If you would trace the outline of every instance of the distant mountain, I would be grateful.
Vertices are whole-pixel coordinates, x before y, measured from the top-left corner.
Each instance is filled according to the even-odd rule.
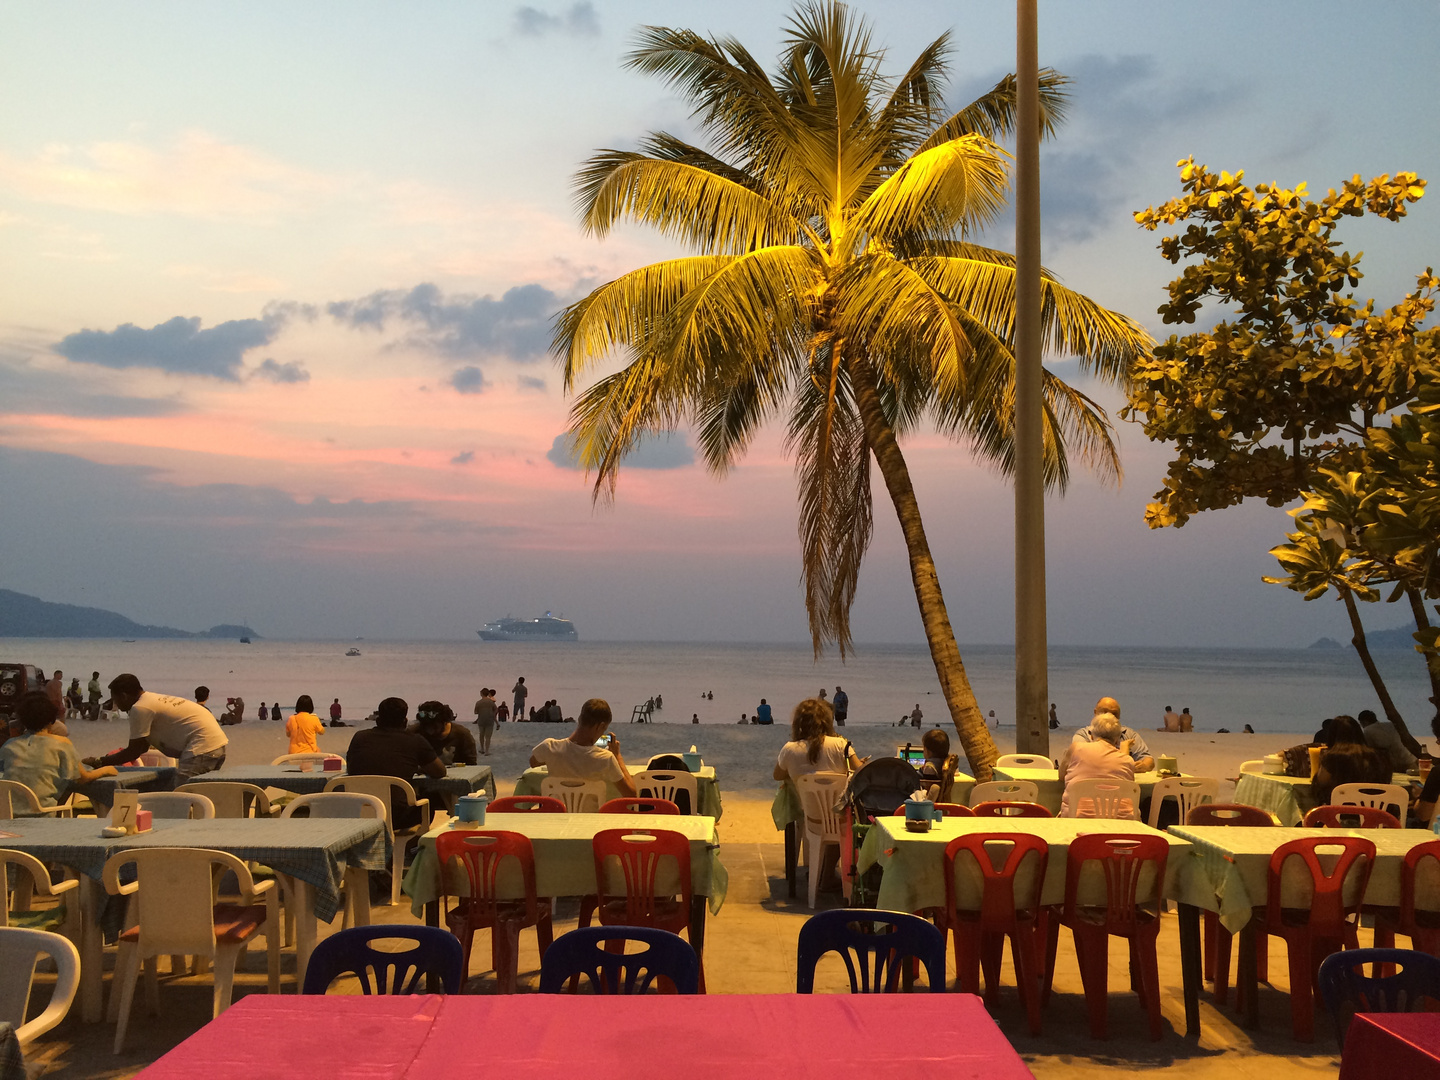
[[[199,638],[220,639],[237,639],[242,636],[260,637],[246,626],[218,625],[206,631],[192,632],[169,627],[142,625],[116,613],[101,609],[53,603],[13,591],[0,589],[0,637],[111,638],[134,639]]]
[[[1311,644],[1308,648],[1319,650],[1337,650],[1345,648],[1339,641],[1329,637],[1322,637]]]
[[[1416,643],[1413,636],[1414,626],[1402,625],[1391,629],[1366,632],[1366,643],[1371,650],[1413,649]],[[1350,648],[1349,642],[1342,643],[1328,637],[1323,637],[1309,645],[1310,649]]]

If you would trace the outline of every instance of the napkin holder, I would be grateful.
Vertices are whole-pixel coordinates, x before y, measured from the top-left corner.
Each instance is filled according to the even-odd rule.
[[[344,763],[339,757],[329,757],[322,760],[322,771],[327,772],[339,772],[343,770]]]
[[[153,816],[152,811],[145,809],[140,809],[136,812],[135,819],[135,826],[134,831],[138,833],[142,833],[150,831],[153,825]]]
[[[906,827],[908,831],[923,832],[929,831],[933,821],[943,820],[943,812],[938,809],[931,800],[912,798],[904,803]]]
[[[1157,770],[1163,776],[1173,776],[1178,775],[1178,763],[1175,757],[1167,755],[1160,755],[1157,759]]]
[[[1267,775],[1286,775],[1286,770],[1284,758],[1280,755],[1276,754],[1266,755],[1263,761],[1263,772]]]
[[[688,771],[695,773],[699,771],[703,766],[703,758],[699,753],[692,751],[685,752],[680,755]]]

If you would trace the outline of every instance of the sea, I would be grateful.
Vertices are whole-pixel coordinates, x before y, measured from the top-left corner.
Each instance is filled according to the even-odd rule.
[[[117,640],[0,638],[0,662],[26,663],[80,677],[82,689],[95,669],[104,684],[121,672],[133,672],[147,689],[190,697],[198,684],[211,688],[210,707],[222,712],[227,697],[244,697],[247,718],[255,719],[260,702],[282,702],[289,713],[299,695],[309,694],[322,715],[337,697],[347,719],[365,718],[383,697],[444,701],[467,720],[482,687],[495,687],[508,703],[517,678],[524,675],[531,707],[553,698],[570,717],[587,697],[605,698],[620,723],[653,696],[662,700],[654,720],[672,723],[734,724],[766,698],[781,723],[797,700],[843,686],[850,699],[850,724],[893,724],[918,705],[928,723],[944,720],[946,709],[928,651],[924,645],[861,645],[843,663],[833,653],[816,661],[808,644],[598,643],[503,643],[475,641],[345,641]],[[1049,694],[1065,727],[1086,723],[1099,696],[1117,697],[1127,723],[1141,730],[1159,728],[1165,707],[1190,708],[1196,731],[1241,730],[1248,722],[1259,732],[1312,733],[1324,717],[1381,706],[1352,649],[1195,649],[1052,647],[1049,653]],[[982,711],[993,712],[1001,730],[1014,724],[1014,657],[1011,645],[970,645],[960,649]],[[1433,710],[1422,660],[1413,650],[1386,650],[1375,655],[1400,712],[1423,739]]]

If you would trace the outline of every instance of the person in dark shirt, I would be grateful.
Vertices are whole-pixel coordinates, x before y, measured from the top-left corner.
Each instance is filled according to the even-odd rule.
[[[422,703],[416,710],[416,724],[409,729],[424,736],[440,757],[445,765],[478,765],[477,745],[474,736],[462,726],[454,722],[455,716],[450,707],[441,702],[432,700]]]
[[[352,775],[394,776],[408,781],[420,773],[437,778],[445,776],[445,766],[431,743],[423,735],[405,730],[408,705],[403,699],[392,697],[382,701],[377,710],[375,728],[358,730],[353,736],[347,752],[347,772]],[[403,829],[419,824],[420,810],[399,800],[392,794],[392,823],[395,828]]]
[[[1358,722],[1348,715],[1333,717],[1328,723],[1329,748],[1322,753],[1317,774],[1310,787],[1317,805],[1329,804],[1334,787],[1347,783],[1365,783],[1388,784],[1391,779],[1391,767],[1368,743]]]

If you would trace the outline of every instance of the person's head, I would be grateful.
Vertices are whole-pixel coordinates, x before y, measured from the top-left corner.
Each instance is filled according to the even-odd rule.
[[[519,677],[518,676],[517,682],[521,684],[525,683],[525,679],[523,676]]]
[[[144,691],[137,677],[130,673],[123,673],[114,677],[108,685],[114,707],[120,711],[127,711],[132,707]]]
[[[92,673],[92,679],[98,679],[100,674],[97,670]]]
[[[1118,747],[1121,742],[1121,727],[1118,717],[1111,713],[1101,712],[1094,716],[1090,725],[1091,732],[1096,739],[1102,740]]]
[[[813,763],[817,761],[825,737],[835,733],[832,706],[826,701],[816,698],[808,698],[798,703],[792,714],[791,727],[791,741],[807,743],[809,760]]]
[[[1378,722],[1378,719],[1373,710],[1366,709],[1361,711],[1357,714],[1357,720],[1362,726],[1367,727]]]
[[[1182,715],[1189,715],[1190,711],[1189,707],[1184,707],[1182,710]]]
[[[767,704],[767,700],[764,698],[762,698],[760,704],[763,705]]]
[[[338,697],[337,697],[333,699],[333,704],[339,704]]]
[[[202,704],[207,701],[210,694],[209,688],[203,685],[195,687],[194,696],[194,701]]]
[[[416,709],[416,719],[422,731],[431,734],[441,734],[446,731],[455,718],[453,710],[448,706],[437,700],[432,700],[421,703]]]
[[[1173,712],[1173,706],[1167,704],[1165,707],[1165,712],[1170,713],[1168,712]]]
[[[376,726],[380,728],[403,729],[406,723],[408,712],[408,703],[403,699],[396,697],[389,697],[380,702],[376,712]]]
[[[838,693],[842,692],[842,690],[841,686],[837,685],[835,688],[835,692]]]
[[[925,733],[921,739],[922,745],[927,759],[936,760],[943,760],[949,757],[950,751],[950,742],[947,733],[942,729],[937,727]]]
[[[44,691],[30,691],[21,696],[16,709],[16,717],[28,732],[41,732],[54,723],[57,718],[55,705]]]
[[[592,697],[583,703],[577,717],[576,741],[587,741],[592,743],[605,733],[612,720],[612,711],[606,700]]]
[[[1360,725],[1355,718],[1348,715],[1341,715],[1333,718],[1329,726],[1330,746],[1353,744],[1368,745]]]
[[[309,695],[302,695],[297,698],[295,708],[295,712],[300,713],[312,713],[314,710],[313,698]]]
[[[1117,700],[1112,697],[1106,696],[1099,699],[1096,704],[1094,710],[1094,715],[1098,715],[1102,713],[1108,713],[1118,720],[1121,714],[1121,707]]]

